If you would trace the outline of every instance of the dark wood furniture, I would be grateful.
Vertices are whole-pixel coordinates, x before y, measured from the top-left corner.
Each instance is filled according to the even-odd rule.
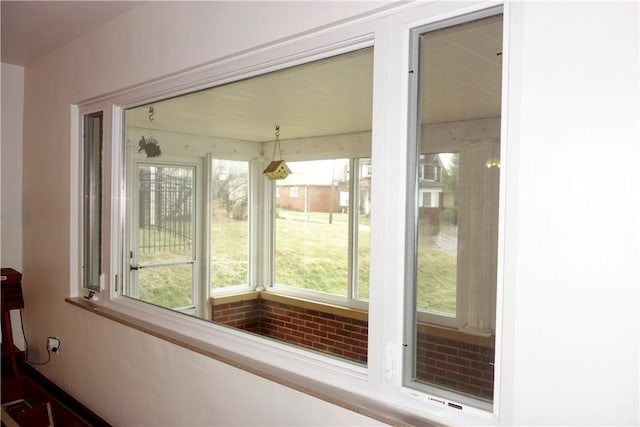
[[[22,352],[17,349],[14,344],[11,324],[10,311],[24,308],[24,302],[22,293],[21,282],[22,276],[20,272],[10,268],[2,268],[0,275],[2,326],[2,373],[3,377],[10,376],[17,376],[20,374],[19,361],[22,360]]]
[[[24,308],[21,284],[22,274],[13,269],[1,268],[1,276],[2,348],[2,370],[1,393],[2,412],[1,421],[2,427],[22,426],[27,427],[54,426],[75,427],[111,427],[109,424],[25,362],[24,353],[15,347],[11,326],[10,311]]]

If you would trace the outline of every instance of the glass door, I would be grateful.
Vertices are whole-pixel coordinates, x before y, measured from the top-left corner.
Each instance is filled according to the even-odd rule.
[[[198,308],[196,242],[196,165],[186,165],[135,161],[132,170],[132,182],[130,198],[129,267],[129,280],[125,295],[156,305],[197,315]]]

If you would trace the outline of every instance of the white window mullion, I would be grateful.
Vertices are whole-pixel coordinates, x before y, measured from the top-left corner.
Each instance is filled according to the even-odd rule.
[[[349,202],[348,207],[349,211],[348,216],[349,220],[348,228],[349,238],[348,249],[349,253],[348,260],[349,258],[348,273],[349,277],[348,284],[348,305],[352,305],[358,297],[358,241],[358,191],[357,184],[359,177],[359,161],[353,158],[349,160],[350,175],[349,173]]]

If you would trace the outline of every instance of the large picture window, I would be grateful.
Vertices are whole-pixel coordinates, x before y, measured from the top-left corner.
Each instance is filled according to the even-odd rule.
[[[372,51],[371,47],[232,83],[124,110],[127,206],[123,295],[155,305],[358,362],[367,362],[367,314],[371,188]],[[336,318],[333,342],[327,342],[327,332],[311,327],[303,333],[297,324],[283,325],[273,310],[295,319],[312,312]],[[271,159],[264,153],[274,153],[273,126],[280,128],[282,140],[277,143],[292,173],[287,179],[271,181],[262,172]],[[334,312],[324,314],[325,304],[333,304]]]
[[[72,303],[185,347],[288,385],[293,379],[307,391],[326,393],[325,385],[343,389],[350,395],[396,402],[397,418],[381,418],[385,422],[402,419],[408,413],[442,414],[455,423],[481,412],[483,420],[498,408],[493,404],[496,355],[496,303],[499,198],[506,159],[501,157],[502,8],[444,2],[438,12],[428,4],[408,6],[383,17],[269,45],[133,88],[96,98],[77,108],[86,136],[74,142],[72,223],[81,223],[72,234],[74,280],[98,292],[69,299]],[[283,160],[291,171],[286,177],[274,180],[264,172],[273,161]],[[373,40],[381,42],[374,60]],[[409,61],[398,62],[409,47]]]
[[[495,338],[495,324],[500,158],[502,18],[496,10],[439,23],[413,30],[412,66],[415,78],[412,82],[414,125],[410,145],[411,158],[409,181],[412,186],[412,201],[409,209],[408,258],[414,262],[407,268],[407,314],[405,383],[410,387],[427,392],[436,389],[446,396],[464,395],[471,404],[489,408],[493,399]]]

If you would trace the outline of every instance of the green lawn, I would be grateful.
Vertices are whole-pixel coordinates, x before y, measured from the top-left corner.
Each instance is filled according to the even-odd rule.
[[[346,214],[334,214],[333,223],[328,223],[326,214],[313,214],[314,221],[308,222],[306,216],[287,213],[276,220],[276,282],[346,296],[348,247]],[[246,249],[247,245],[246,222],[230,219],[226,215],[219,213],[212,220],[212,256],[211,277],[212,287],[246,283],[247,271]],[[455,313],[456,295],[456,255],[435,249],[420,247],[418,263],[418,306],[451,313]],[[191,304],[191,266],[169,266],[139,270],[140,299],[170,308],[184,307]],[[368,224],[359,231],[359,295],[367,299],[369,290],[369,237]],[[145,262],[169,262],[182,259],[189,259],[189,252],[152,252],[144,255]]]

